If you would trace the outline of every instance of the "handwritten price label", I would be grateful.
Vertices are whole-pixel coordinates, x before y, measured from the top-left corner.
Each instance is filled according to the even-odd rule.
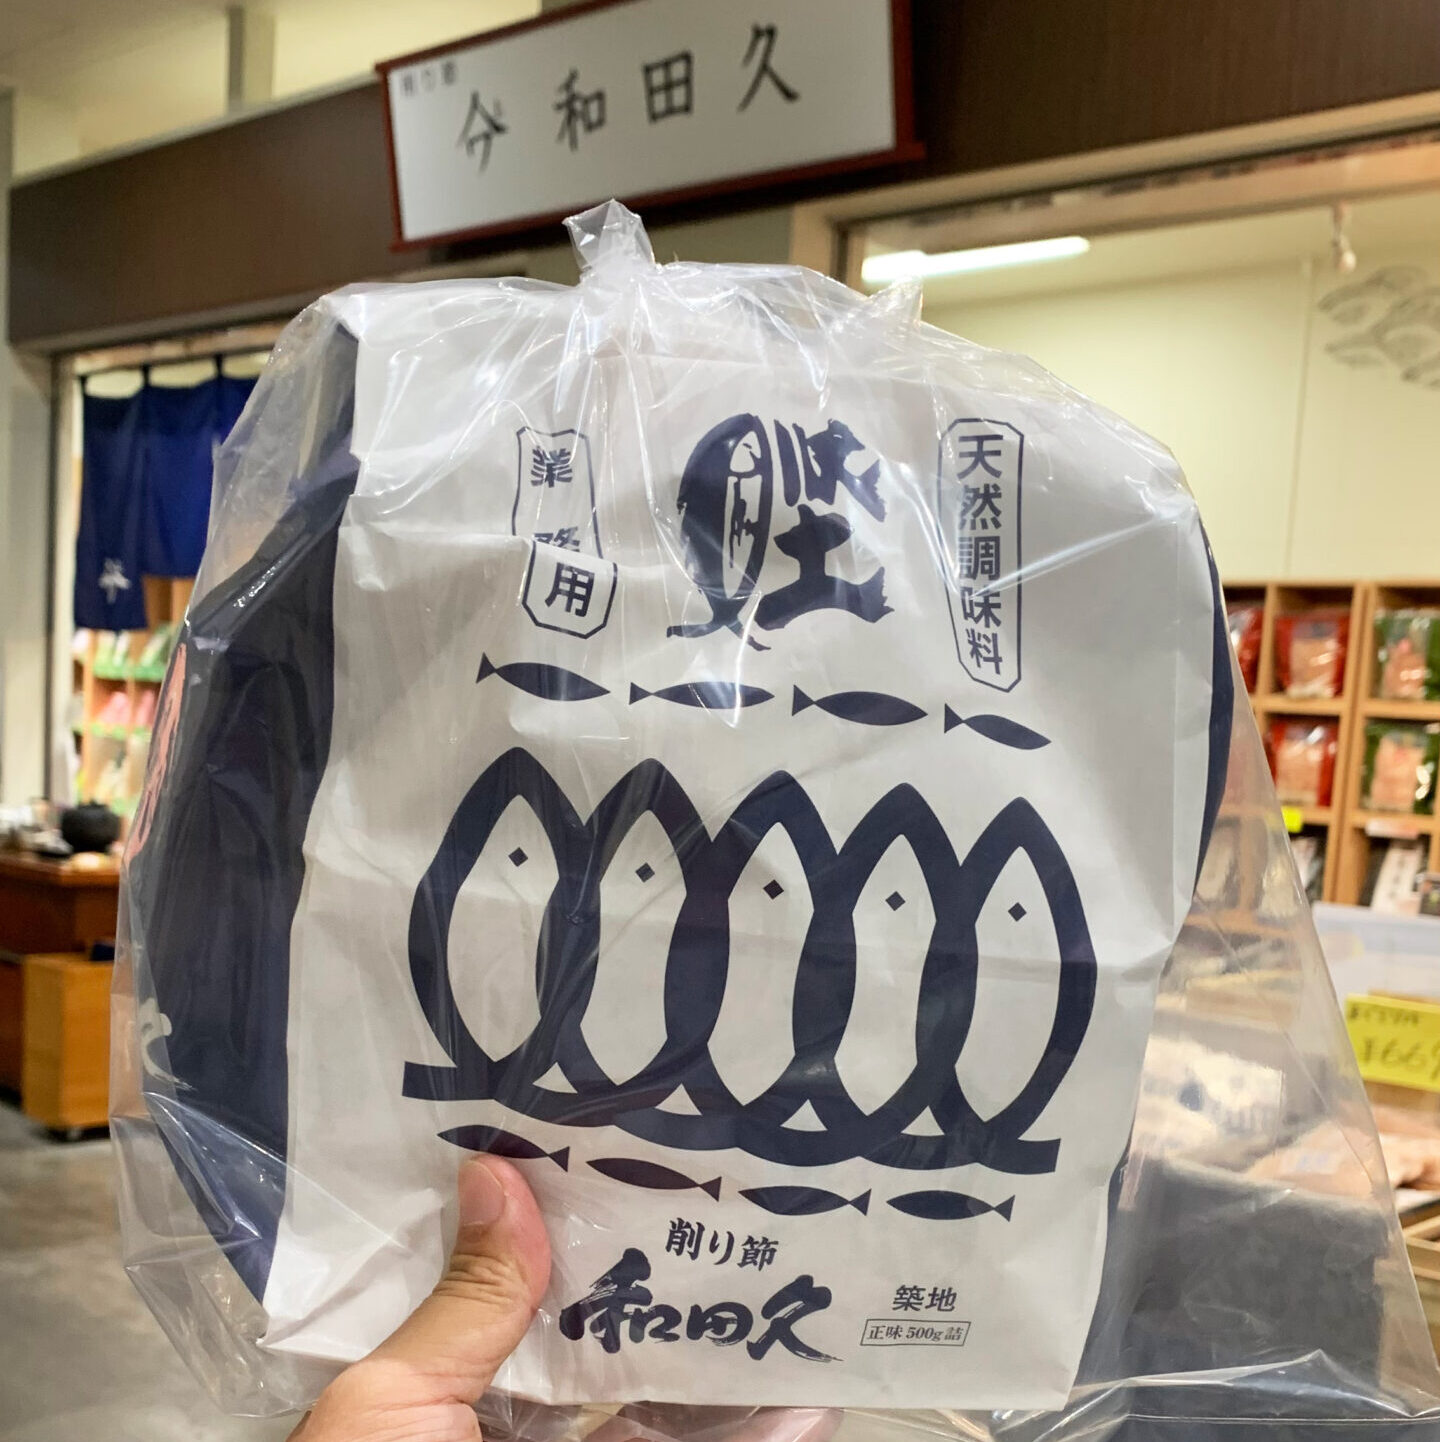
[[[1347,1028],[1359,1061],[1361,1074],[1366,1080],[1440,1092],[1440,1004],[1365,996],[1351,996],[1346,1003]]]

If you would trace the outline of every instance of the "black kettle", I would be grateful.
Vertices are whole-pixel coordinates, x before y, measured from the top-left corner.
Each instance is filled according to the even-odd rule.
[[[75,852],[106,852],[120,834],[120,817],[108,807],[96,801],[63,809],[60,820],[60,834]]]

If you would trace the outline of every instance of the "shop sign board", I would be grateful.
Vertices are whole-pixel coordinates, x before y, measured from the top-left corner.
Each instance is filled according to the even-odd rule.
[[[638,205],[668,203],[916,158],[923,151],[913,138],[908,0],[765,0],[748,7],[683,0],[600,0],[379,65],[386,106],[397,248],[530,228],[612,197]]]

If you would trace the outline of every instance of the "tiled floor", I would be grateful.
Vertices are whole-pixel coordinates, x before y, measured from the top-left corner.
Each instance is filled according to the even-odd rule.
[[[261,1422],[224,1418],[201,1392],[125,1276],[120,1263],[108,1140],[55,1144],[10,1106],[0,1101],[0,1442],[268,1442],[286,1437],[296,1420]]]

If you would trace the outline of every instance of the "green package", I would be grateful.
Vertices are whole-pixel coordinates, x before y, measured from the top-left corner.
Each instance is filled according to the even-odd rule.
[[[1440,609],[1408,608],[1378,612],[1375,618],[1376,663],[1373,694],[1379,698],[1399,700],[1440,700]]]
[[[1419,725],[1372,721],[1366,724],[1361,805],[1369,810],[1428,815],[1433,811],[1437,765],[1440,761],[1440,724]]]

